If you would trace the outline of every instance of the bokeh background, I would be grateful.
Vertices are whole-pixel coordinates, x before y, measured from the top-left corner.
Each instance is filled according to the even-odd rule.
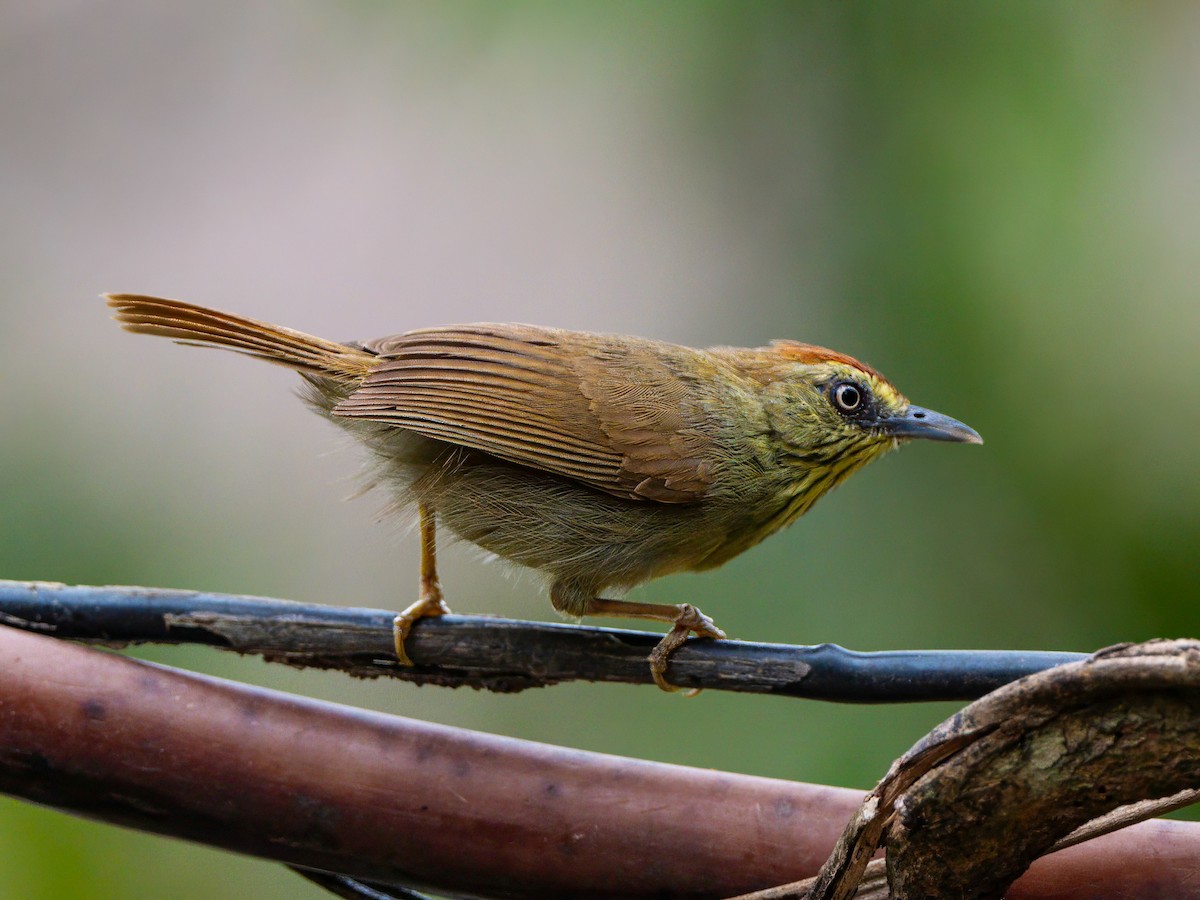
[[[1154,636],[1199,636],[1200,440],[1200,7],[1190,3],[752,4],[733,2],[154,3],[149,0],[15,0],[0,11],[0,577],[187,587],[391,608],[408,603],[416,584],[416,546],[400,526],[376,523],[373,499],[345,502],[359,457],[290,395],[296,379],[284,370],[120,333],[96,295],[108,289],[180,296],[342,340],[471,320],[512,320],[645,335],[698,345],[757,345],[779,336],[824,343],[871,361],[916,401],[963,419],[985,435],[986,446],[914,445],[861,473],[797,525],[714,573],[653,582],[637,597],[698,603],[736,637],[791,642],[834,641],[858,649],[937,647],[1087,649]],[[511,697],[357,682],[184,649],[144,654],[178,665],[385,711],[577,747],[762,775],[863,787],[953,707],[861,708],[708,693],[692,701],[632,687],[573,685]],[[324,897],[281,868],[0,799],[0,895],[15,897]],[[444,553],[442,576],[455,610],[553,619],[541,586],[458,547]]]

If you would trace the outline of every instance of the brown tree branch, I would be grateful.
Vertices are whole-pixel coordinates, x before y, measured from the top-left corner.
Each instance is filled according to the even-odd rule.
[[[816,867],[858,797],[857,792],[749,778],[560,749],[335,706],[193,675],[44,637],[0,627],[0,791],[111,822],[368,880],[475,896],[714,897],[802,874]]]
[[[635,761],[495,737],[321,703],[197,676],[9,628],[0,629],[0,791],[111,822],[368,880],[476,897],[721,897],[799,878],[816,871],[863,795],[859,792]],[[1044,859],[1014,889],[1013,897],[1096,898],[1184,896],[1194,882],[1200,850],[1200,827],[1154,821]]]

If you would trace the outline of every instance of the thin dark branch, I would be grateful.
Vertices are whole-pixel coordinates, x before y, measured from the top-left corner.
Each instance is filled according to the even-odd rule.
[[[406,645],[416,667],[398,667],[393,654],[392,611],[328,606],[243,596],[135,587],[88,587],[36,582],[0,581],[0,623],[59,637],[112,644],[150,642],[207,644],[296,666],[337,669],[361,677],[395,677],[421,683],[515,691],[573,680],[650,684],[647,656],[661,635],[589,626],[527,622],[480,616],[447,616],[418,622]],[[924,651],[854,652],[835,645],[797,646],[730,641],[692,640],[672,656],[667,678],[681,687],[728,690],[847,702],[880,703],[974,699],[1025,675],[1082,658],[1081,654],[1050,652],[976,651]]]

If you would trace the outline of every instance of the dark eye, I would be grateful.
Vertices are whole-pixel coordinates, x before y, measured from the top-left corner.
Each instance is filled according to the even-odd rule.
[[[865,390],[852,382],[841,382],[834,387],[832,393],[833,402],[840,411],[847,413],[853,413],[862,408],[865,400]]]

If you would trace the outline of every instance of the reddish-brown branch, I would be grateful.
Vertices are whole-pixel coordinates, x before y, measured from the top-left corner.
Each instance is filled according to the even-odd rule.
[[[862,795],[858,792],[641,762],[506,739],[325,704],[197,676],[10,629],[0,627],[0,791],[99,818],[292,863],[463,895],[498,897],[720,897],[804,877],[818,869]],[[1026,898],[1183,896],[1198,870],[1200,827],[1155,821],[1046,858],[1021,880],[1012,896]]]

